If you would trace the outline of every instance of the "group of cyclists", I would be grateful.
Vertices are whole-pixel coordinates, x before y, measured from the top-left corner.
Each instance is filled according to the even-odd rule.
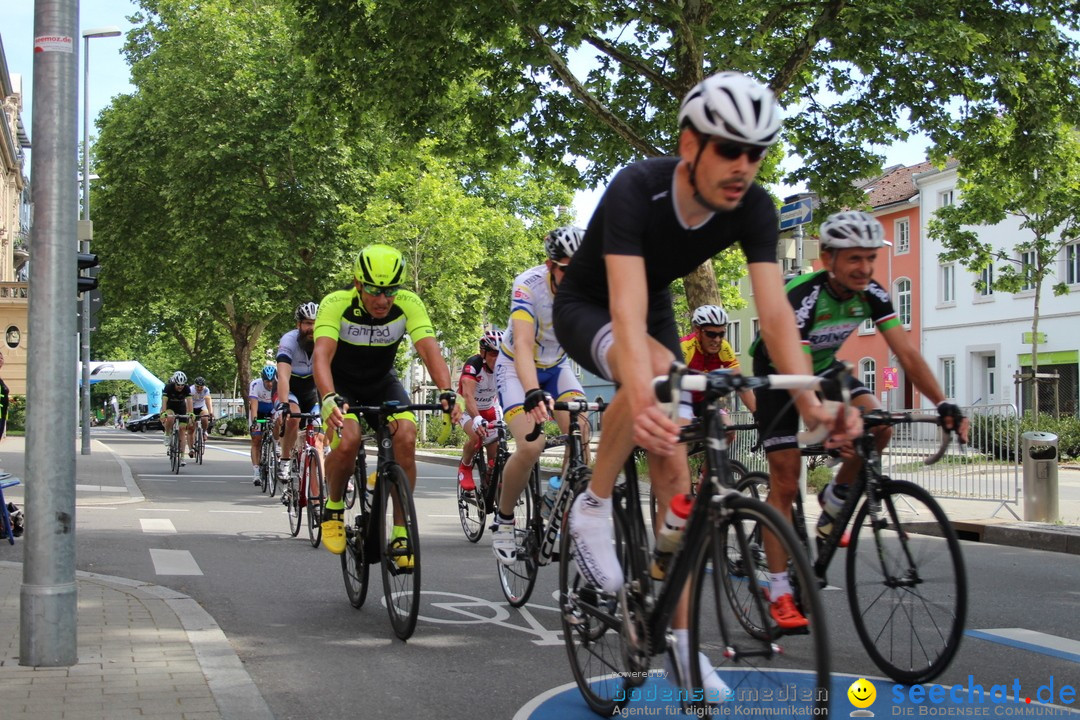
[[[651,381],[679,358],[695,371],[741,370],[727,338],[728,317],[719,305],[703,305],[692,312],[693,334],[679,338],[670,284],[736,243],[744,253],[762,330],[750,348],[754,375],[822,373],[831,367],[844,340],[865,320],[872,320],[915,385],[938,408],[943,424],[966,440],[967,423],[903,331],[886,290],[872,279],[875,259],[885,243],[882,225],[870,214],[852,210],[830,215],[820,228],[822,270],[796,277],[785,285],[777,263],[778,217],[772,198],[755,180],[764,156],[779,137],[782,122],[773,93],[750,76],[723,71],[700,82],[681,103],[676,155],[633,162],[613,178],[586,228],[560,227],[544,236],[545,261],[514,278],[505,332],[489,329],[479,338],[478,353],[464,362],[455,389],[422,299],[405,287],[405,260],[398,250],[378,243],[363,248],[355,259],[353,286],[296,308],[296,328],[282,336],[275,366],[265,367],[249,393],[252,419],[277,411],[320,412],[325,428],[337,436],[324,460],[328,487],[322,526],[323,544],[335,555],[345,552],[343,491],[361,441],[360,417],[349,407],[410,399],[392,369],[398,347],[407,334],[439,391],[439,403],[467,433],[457,476],[463,492],[474,492],[473,457],[495,438],[493,424],[503,418],[516,442],[505,468],[491,546],[498,563],[513,564],[517,552],[513,510],[545,443],[525,439],[536,426],[553,418],[566,433],[569,413],[554,411],[554,401],[585,397],[570,360],[617,385],[606,412],[588,488],[575,499],[568,520],[580,573],[599,590],[616,594],[624,583],[613,534],[611,497],[618,474],[636,446],[645,450],[658,517],[664,517],[673,498],[692,488],[685,446],[678,443],[680,428],[700,412],[700,398],[681,396],[677,421],[657,403]],[[845,461],[822,495],[818,534],[827,536],[859,461],[846,449],[863,428],[858,410],[879,407],[875,394],[849,378],[852,403],[836,412],[815,394],[768,390],[744,391],[742,401],[757,417],[772,482],[768,502],[789,518],[799,473],[798,424],[824,428]],[[794,632],[808,623],[793,599],[782,547],[766,536],[770,614],[779,628]],[[704,656],[689,658],[686,597],[672,619],[677,677],[688,679],[690,662],[699,662],[708,693],[723,696],[726,687]],[[415,487],[415,417],[406,411],[391,417],[395,457]],[[165,392],[169,411],[194,413],[200,406],[201,377],[191,388],[178,372]],[[288,419],[281,454],[284,474],[297,437],[297,423]],[[395,525],[390,544],[404,538],[405,528]],[[887,432],[878,434],[879,448],[888,442]]]

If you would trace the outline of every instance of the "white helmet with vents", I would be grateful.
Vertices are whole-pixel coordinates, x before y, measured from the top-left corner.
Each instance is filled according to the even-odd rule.
[[[782,122],[775,97],[771,90],[752,78],[738,72],[727,71],[715,74],[707,78],[693,88],[684,98],[679,114],[679,125],[688,124],[702,134],[720,137],[740,143],[763,146],[769,146],[776,142]]]

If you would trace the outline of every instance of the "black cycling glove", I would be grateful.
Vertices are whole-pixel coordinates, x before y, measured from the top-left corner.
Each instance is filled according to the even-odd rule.
[[[959,407],[955,404],[944,401],[937,405],[937,408],[940,418],[943,422],[946,418],[953,418],[952,431],[960,430],[961,421],[965,418]]]
[[[445,408],[447,412],[452,411],[456,403],[457,399],[456,393],[452,390],[446,389],[439,394],[439,403],[446,402]]]
[[[539,388],[535,388],[526,392],[523,404],[523,410],[527,413],[545,403],[547,398],[547,394]]]

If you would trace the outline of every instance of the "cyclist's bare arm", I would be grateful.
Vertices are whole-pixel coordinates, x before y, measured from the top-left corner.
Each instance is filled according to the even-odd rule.
[[[475,396],[476,389],[478,385],[478,381],[471,377],[463,376],[461,379],[461,389],[466,412],[469,416],[474,418],[478,417],[480,412],[477,406]]]
[[[335,393],[335,388],[331,368],[331,364],[337,348],[337,340],[329,337],[320,337],[315,339],[312,358],[313,372],[320,399],[320,401],[328,395]],[[328,424],[333,427],[343,427],[343,415],[340,408],[334,406],[328,415],[324,414]]]
[[[291,376],[292,365],[289,363],[277,361],[277,370],[278,400],[287,404],[289,403],[290,382]]]
[[[900,326],[896,325],[883,332],[885,340],[897,358],[906,375],[920,392],[936,406],[946,400],[944,393],[930,368],[923,357],[908,339],[906,331]],[[968,441],[968,421],[966,417],[959,428],[951,428],[953,420],[949,419],[947,429],[956,430],[962,444]]]
[[[514,368],[524,392],[540,387],[535,362],[535,339],[536,329],[534,323],[528,320],[514,317],[511,321],[513,338]],[[530,410],[529,414],[537,425],[542,424],[550,418],[549,409],[544,403]]]

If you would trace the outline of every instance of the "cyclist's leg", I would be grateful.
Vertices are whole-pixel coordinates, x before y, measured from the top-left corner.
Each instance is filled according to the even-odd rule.
[[[360,444],[361,432],[358,418],[352,414],[346,414],[344,425],[339,429],[340,439],[338,446],[332,450],[324,462],[328,498],[324,500],[325,514],[321,525],[323,546],[330,552],[340,555],[345,551],[344,511],[345,507],[343,496],[346,480],[352,470]],[[309,487],[310,494],[316,488]]]
[[[410,489],[415,489],[416,477],[415,449],[417,432],[415,419],[411,412],[392,415],[390,425],[392,435],[395,458],[399,466],[404,470],[409,481]],[[395,506],[394,513],[395,525],[400,525],[403,520],[404,516],[395,498]]]
[[[285,422],[285,429],[281,447],[280,467],[279,474],[282,478],[287,479],[291,470],[291,458],[296,449],[297,439],[299,432],[300,418],[289,416]],[[289,399],[289,413],[295,413],[302,412],[294,394],[290,392]]]
[[[467,435],[463,446],[462,455],[458,470],[458,481],[467,492],[475,489],[475,481],[472,475],[472,466],[475,454],[480,444],[480,438],[473,425],[474,418],[467,413],[463,413],[460,420],[460,424]]]
[[[252,467],[254,484],[259,484],[260,476],[260,463],[261,425],[253,421],[249,429],[250,437],[250,456]]]
[[[823,512],[818,524],[818,537],[827,537],[832,529],[832,518],[838,514],[847,497],[847,490],[862,466],[862,460],[856,455],[844,459],[833,479],[821,494],[820,499],[823,504]],[[881,406],[875,395],[856,380],[851,379],[851,404],[859,408],[861,412],[880,409]],[[883,427],[874,429],[878,451],[882,450],[888,443],[892,435],[892,428]]]

